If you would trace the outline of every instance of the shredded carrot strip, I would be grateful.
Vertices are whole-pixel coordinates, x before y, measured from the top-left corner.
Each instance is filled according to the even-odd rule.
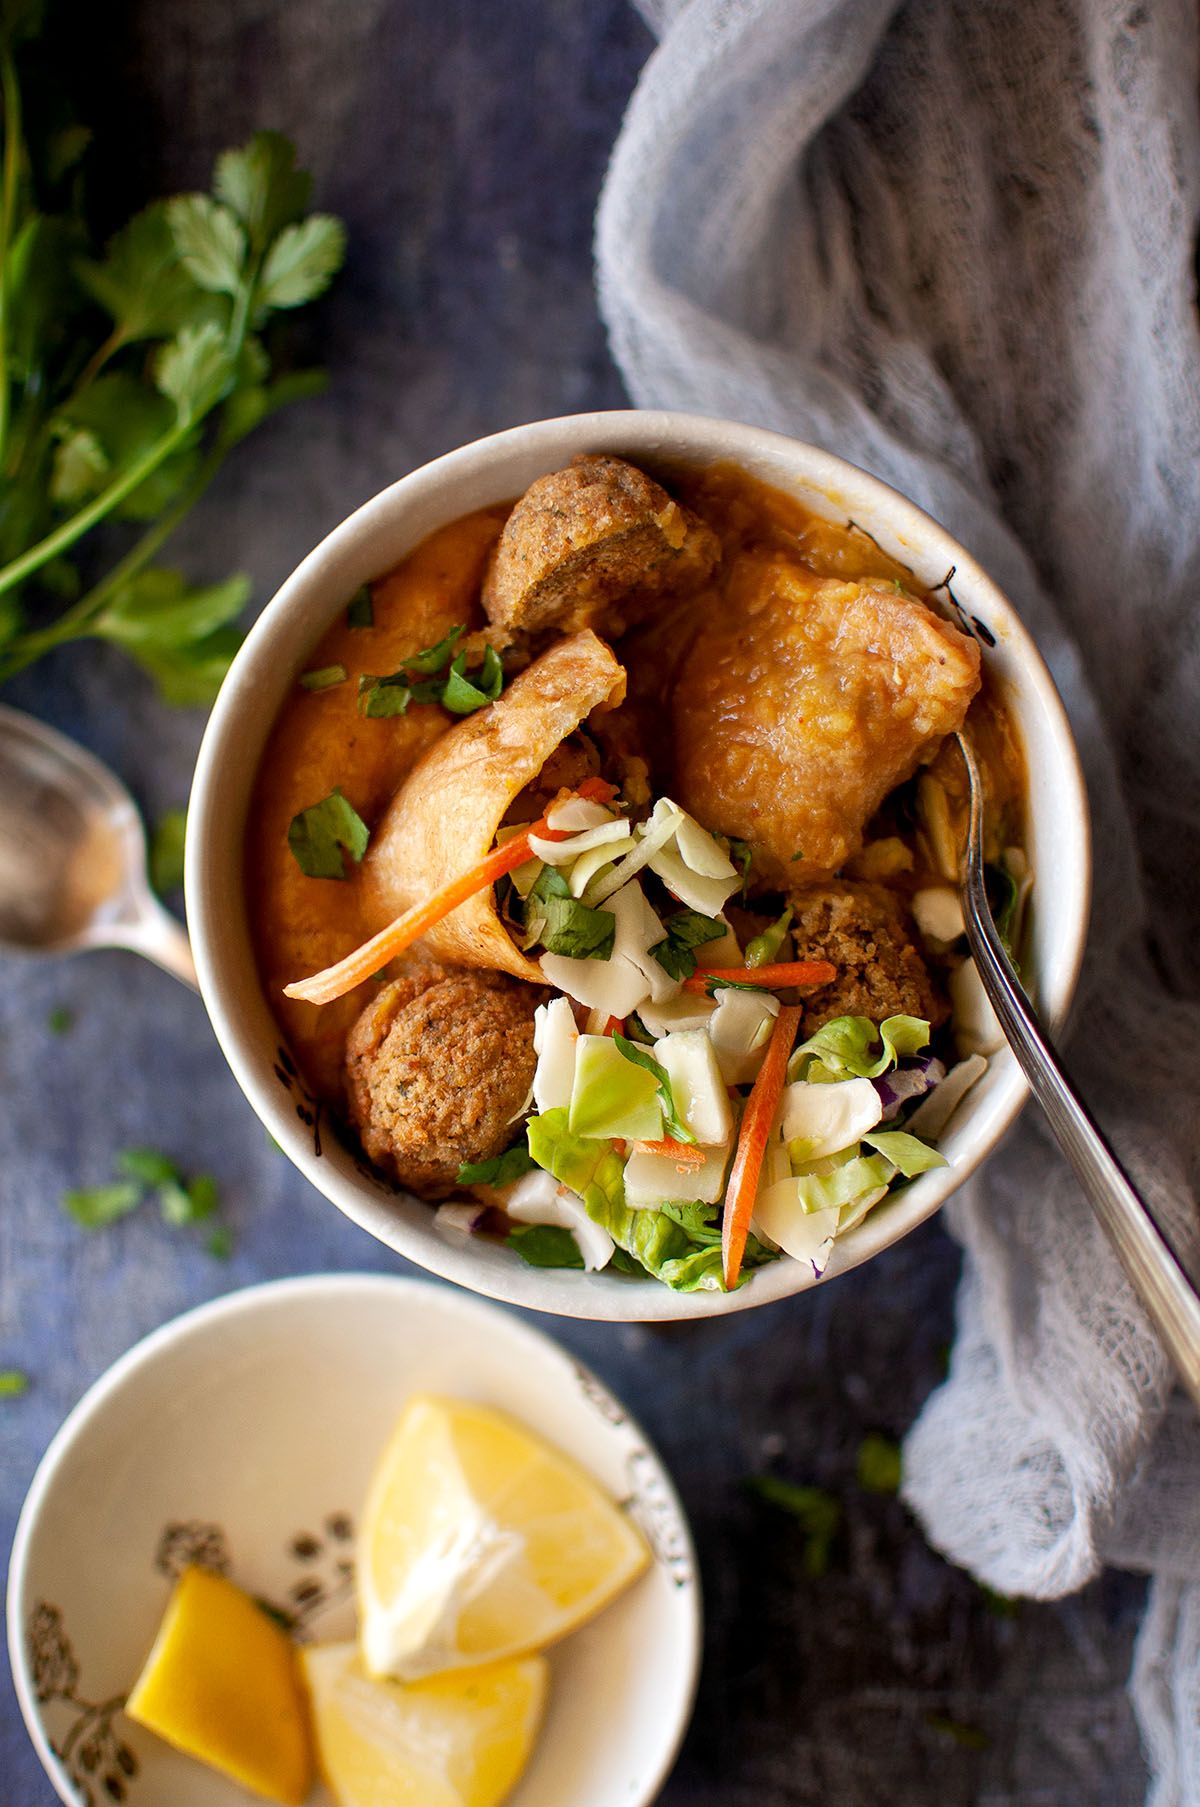
[[[284,987],[284,995],[323,1006],[334,1001],[377,972],[470,897],[494,884],[498,878],[531,859],[530,836],[551,840],[569,839],[569,832],[549,828],[545,814],[500,846],[493,848],[480,862],[416,905],[340,961],[309,978]],[[616,794],[615,788],[600,778],[588,778],[571,795],[607,802]],[[551,808],[566,799],[560,795]]]
[[[798,1032],[803,1010],[798,1006],[781,1007],[767,1051],[744,1112],[725,1197],[722,1236],[723,1271],[726,1288],[733,1289],[738,1279],[767,1143],[786,1076],[787,1063]]]
[[[634,1151],[671,1158],[679,1168],[694,1170],[704,1166],[706,1157],[702,1150],[695,1146],[669,1137],[656,1140],[643,1140],[635,1142]]]
[[[685,991],[703,992],[711,981],[730,981],[758,986],[770,990],[809,984],[828,984],[836,978],[836,968],[827,961],[801,961],[792,963],[766,964],[756,967],[706,969],[702,966],[682,983]]]

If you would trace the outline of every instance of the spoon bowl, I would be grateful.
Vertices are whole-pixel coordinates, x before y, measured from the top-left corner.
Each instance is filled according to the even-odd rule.
[[[129,792],[103,763],[65,736],[21,712],[0,705],[0,953],[62,956],[89,948],[120,946],[142,954],[193,988],[197,985],[187,933],[155,898],[148,884],[144,827]]]

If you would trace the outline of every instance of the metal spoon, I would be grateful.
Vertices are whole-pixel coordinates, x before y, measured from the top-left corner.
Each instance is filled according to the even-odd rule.
[[[148,885],[144,829],[135,804],[126,789],[105,765],[70,739],[21,712],[0,705],[0,953],[63,955],[87,948],[121,946],[143,955],[194,989],[198,983],[186,932],[155,898]]]
[[[960,887],[968,942],[985,991],[1027,1081],[1193,1401],[1200,1407],[1200,1297],[1168,1238],[1128,1178],[1069,1081],[1056,1054],[1041,1029],[996,930],[986,895],[982,846],[983,789],[974,754],[964,734],[957,735],[970,781],[970,822],[965,867]]]

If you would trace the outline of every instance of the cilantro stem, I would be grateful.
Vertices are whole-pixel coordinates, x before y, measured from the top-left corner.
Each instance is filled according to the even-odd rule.
[[[103,519],[142,483],[186,438],[197,422],[191,414],[183,414],[168,432],[125,472],[83,508],[38,543],[0,570],[0,595],[13,588],[66,550]]]
[[[21,145],[21,108],[19,87],[12,53],[6,49],[0,57],[0,85],[4,106],[3,192],[0,201],[0,468],[3,468],[9,426],[9,384],[7,350],[7,287]]]
[[[0,682],[5,682],[57,646],[88,635],[91,624],[112,596],[134,578],[167,542],[213,480],[234,441],[220,436],[210,449],[188,488],[170,509],[149,528],[109,573],[49,626],[15,637],[0,652]]]

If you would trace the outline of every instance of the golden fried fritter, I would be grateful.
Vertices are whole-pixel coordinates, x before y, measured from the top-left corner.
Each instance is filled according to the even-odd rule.
[[[798,959],[829,960],[838,970],[837,979],[806,997],[802,1033],[806,1037],[833,1018],[845,1015],[864,1016],[877,1023],[894,1014],[913,1015],[939,1025],[949,1014],[948,1002],[935,984],[916,945],[916,930],[898,894],[882,885],[863,881],[804,886],[788,894],[795,915],[792,930]]]
[[[720,544],[711,529],[677,504],[660,485],[620,458],[584,455],[565,468],[536,480],[516,505],[493,552],[482,594],[489,621],[513,634],[533,635],[551,627],[569,633],[588,626],[611,638],[644,617],[661,591],[668,587],[676,594],[703,582],[719,558]]]
[[[753,844],[757,875],[773,884],[835,871],[861,847],[864,826],[887,794],[908,777],[962,721],[980,682],[977,643],[894,586],[823,579],[778,555],[747,554],[737,561],[722,603],[709,605],[672,693],[676,799],[709,828]]]
[[[484,1161],[503,1151],[514,1138],[516,1121],[530,1093],[536,1060],[533,1044],[534,1010],[546,993],[494,971],[453,969],[417,964],[381,989],[353,1026],[346,1047],[346,1086],[350,1113],[369,1157],[401,1185],[432,1199],[453,1189],[460,1164]]]

